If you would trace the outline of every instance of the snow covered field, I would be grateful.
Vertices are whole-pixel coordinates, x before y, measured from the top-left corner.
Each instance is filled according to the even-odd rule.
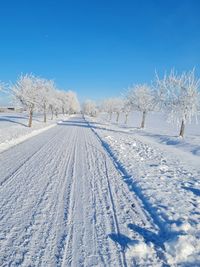
[[[125,123],[124,125],[125,117],[122,113],[119,119],[119,124],[120,128],[124,128],[125,131],[130,132],[134,132],[134,134],[138,134],[141,136],[147,137],[149,141],[150,139],[156,143],[165,144],[174,148],[178,148],[182,151],[190,152],[194,155],[200,155],[200,115],[198,116],[198,120],[194,119],[186,125],[185,134],[185,138],[176,138],[179,134],[180,129],[180,125],[169,123],[166,115],[159,112],[151,112],[147,115],[146,122],[144,130],[139,129],[141,122],[141,112],[134,112],[129,115],[127,126]],[[109,116],[105,113],[101,113],[98,117],[99,121],[110,123]],[[112,125],[116,125],[116,117],[114,114],[111,121]]]
[[[31,128],[27,127],[28,121],[28,117],[26,113],[0,113],[0,152],[9,148],[12,146],[17,144],[23,141],[52,127],[56,125],[56,121],[58,121],[58,119],[54,120],[48,120],[46,124],[43,121],[43,117],[40,115],[34,115],[33,118],[33,125]],[[63,116],[60,116],[59,119],[63,118]]]
[[[80,115],[61,122],[56,126],[20,144],[0,153],[0,244],[0,266],[200,266],[200,260],[200,166],[200,127],[193,124],[186,128],[186,136],[184,140],[177,138],[178,129],[171,127],[160,114],[149,115],[145,131],[137,128],[140,123],[138,114],[133,114],[126,127],[123,123],[123,117],[119,125],[107,122],[105,114],[93,119],[88,117],[84,120]],[[0,120],[1,137],[16,128],[19,133],[23,127],[24,118],[14,118],[18,121],[12,124],[8,121]]]

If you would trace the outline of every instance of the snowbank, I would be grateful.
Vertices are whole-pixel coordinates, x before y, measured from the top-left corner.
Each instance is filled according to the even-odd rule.
[[[52,125],[47,126],[37,130],[33,130],[29,133],[24,133],[24,135],[22,135],[17,138],[10,139],[2,143],[0,143],[0,152],[1,152],[8,149],[13,146],[18,144],[26,140],[43,132],[50,129],[51,128],[55,126],[56,126],[56,124],[52,124]]]
[[[198,263],[200,263],[200,258],[199,254],[200,248],[200,240],[195,237],[191,235],[181,235],[183,236],[178,236],[171,240],[165,243],[165,246],[167,254],[168,263],[173,266],[177,265],[175,264],[183,265],[187,263],[188,264],[187,266],[191,265],[192,266],[197,266]]]
[[[130,264],[130,266],[148,266],[161,267],[161,264],[156,263],[154,262],[154,258],[156,258],[155,249],[154,251],[153,244],[151,243],[147,244],[144,242],[140,242],[137,242],[128,248],[126,252],[126,258],[127,260]]]
[[[28,139],[49,129],[57,125],[57,120],[61,120],[63,116],[61,116],[57,119],[53,120],[49,120],[45,124],[41,115],[35,115],[33,118],[33,125],[31,128],[27,127],[27,123],[28,119],[27,114],[23,113],[0,113],[0,152],[1,152]]]

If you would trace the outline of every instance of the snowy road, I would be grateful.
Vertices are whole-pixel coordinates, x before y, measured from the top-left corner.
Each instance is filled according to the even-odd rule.
[[[129,190],[127,185],[122,178],[122,174],[102,143],[89,126],[82,118],[75,117],[0,154],[0,266],[130,266],[134,264],[132,257],[129,253],[129,247],[141,240],[137,232],[145,228],[154,237],[160,231],[159,227],[137,197]],[[165,260],[164,251],[159,242],[147,252],[152,255],[151,260],[152,266],[165,266]]]

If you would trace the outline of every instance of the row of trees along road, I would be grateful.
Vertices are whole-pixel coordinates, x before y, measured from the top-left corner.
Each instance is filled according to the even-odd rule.
[[[33,111],[43,111],[44,121],[45,123],[47,119],[47,112],[51,111],[51,120],[55,114],[56,116],[60,113],[65,114],[72,114],[78,112],[80,109],[79,103],[75,93],[71,91],[61,91],[57,89],[55,84],[52,80],[48,80],[43,78],[37,77],[31,74],[27,74],[19,77],[16,83],[11,88],[11,92],[13,96],[15,101],[25,108],[24,109],[28,111],[29,115],[29,119],[28,126],[31,127],[32,125]]]
[[[147,114],[152,111],[161,111],[167,114],[169,121],[173,122],[177,122],[180,126],[179,136],[183,137],[184,135],[186,122],[191,121],[192,117],[197,117],[200,111],[200,91],[199,93],[200,80],[195,77],[194,70],[188,72],[184,72],[180,75],[172,70],[169,74],[165,74],[163,78],[159,78],[158,74],[151,86],[144,84],[139,84],[129,88],[123,96],[123,98],[118,97],[105,99],[97,108],[97,106],[94,101],[86,101],[84,104],[84,109],[85,114],[94,116],[98,112],[108,112],[110,121],[113,114],[116,114],[116,122],[119,122],[119,115],[123,112],[125,115],[125,123],[127,123],[128,115],[133,111],[138,111],[142,113],[142,118],[140,127],[144,128]]]

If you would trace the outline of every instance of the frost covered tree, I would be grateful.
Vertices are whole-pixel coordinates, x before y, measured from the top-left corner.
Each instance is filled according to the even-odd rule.
[[[44,121],[46,124],[47,116],[47,112],[51,102],[52,102],[51,96],[52,98],[53,94],[53,93],[55,89],[54,81],[45,79],[37,78],[37,80],[39,88],[39,95],[38,104],[43,111]]]
[[[117,114],[116,121],[117,123],[119,119],[120,112],[122,112],[123,104],[123,102],[121,98],[117,98],[117,97],[115,98],[110,98],[106,99],[103,101],[101,107],[102,105],[102,110],[107,113],[109,114],[109,120],[113,119],[112,118],[112,116],[115,112]]]
[[[94,101],[90,100],[86,100],[83,104],[82,109],[83,113],[87,115],[95,117],[97,113],[97,109],[96,104]]]
[[[67,114],[71,114],[76,113],[80,111],[80,106],[76,93],[70,90],[68,91],[59,91],[57,98],[58,98],[60,105],[61,103],[61,108],[63,115]]]
[[[60,112],[62,104],[59,99],[58,94],[59,96],[59,91],[54,88],[54,90],[51,90],[50,93],[48,105],[48,109],[50,110],[51,116],[51,120],[53,120],[54,116],[55,114],[57,118],[59,112]]]
[[[50,109],[51,113],[51,120],[54,114],[57,116],[59,112],[63,111],[63,114],[68,113],[74,113],[79,112],[80,106],[75,92],[70,91],[66,91],[68,92],[57,90],[55,85],[53,81],[38,77],[31,74],[27,74],[25,75],[21,75],[14,86],[12,86],[11,90],[15,100],[21,103],[24,108],[29,111],[29,121],[28,126],[31,127],[32,123],[33,111],[37,109],[40,111],[42,110],[44,118],[45,123],[47,119],[47,113]]]
[[[14,86],[12,86],[11,90],[15,100],[17,100],[29,113],[29,119],[28,126],[31,127],[32,125],[32,121],[33,113],[35,109],[39,103],[40,93],[40,88],[38,82],[38,78],[31,74],[24,74],[26,75],[21,75]]]
[[[126,96],[128,102],[133,110],[142,112],[142,115],[141,128],[144,128],[145,124],[145,121],[147,113],[154,110],[155,108],[156,101],[155,100],[155,93],[153,89],[149,86],[145,84],[138,85],[134,86],[135,87],[129,89]]]
[[[71,114],[72,114],[80,112],[80,104],[77,97],[76,93],[70,90],[67,92],[68,104],[68,113]]]
[[[6,87],[5,83],[4,83],[0,81],[0,92],[1,92],[5,91],[5,87]]]
[[[0,94],[3,93],[7,92],[6,91],[6,87],[7,88],[6,84],[0,81]]]
[[[68,98],[66,92],[62,91],[60,91],[58,90],[56,94],[56,98],[58,102],[63,115],[65,115],[66,111],[68,108]]]
[[[120,98],[113,98],[112,100],[113,110],[115,114],[116,112],[116,120],[117,124],[119,122],[119,118],[120,114],[123,110],[123,104],[124,104],[122,99]]]
[[[183,137],[185,132],[185,126],[188,121],[191,121],[192,117],[197,116],[200,102],[200,94],[199,92],[200,80],[195,77],[194,70],[188,72],[184,72],[179,75],[174,72],[176,71],[171,71],[169,75],[164,75],[164,79],[159,79],[158,75],[156,81],[158,89],[161,93],[159,94],[162,95],[162,105],[163,109],[167,112],[168,116],[171,121],[177,121],[180,125],[180,129],[179,136]]]
[[[124,99],[123,104],[122,111],[125,115],[125,119],[124,123],[127,124],[128,118],[129,115],[132,110],[132,108],[131,104],[128,99]]]
[[[113,119],[112,118],[112,116],[113,112],[114,112],[111,98],[107,99],[106,99],[102,102],[101,106],[101,110],[109,114],[109,120]]]

